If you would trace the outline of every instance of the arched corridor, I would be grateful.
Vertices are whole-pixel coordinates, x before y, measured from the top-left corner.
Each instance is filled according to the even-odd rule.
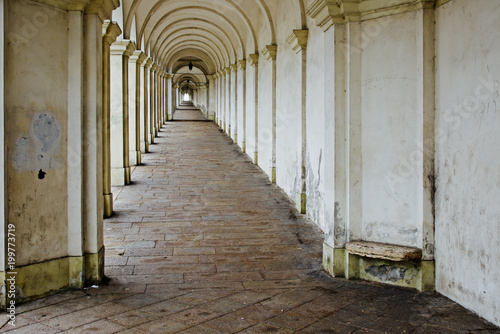
[[[211,332],[320,330],[359,331],[389,331],[383,324],[394,312],[413,332],[482,330],[500,325],[500,208],[500,63],[500,3],[496,0],[253,0],[0,0],[1,27],[0,128],[0,227],[4,233],[0,241],[0,306],[29,331],[37,326],[52,331],[74,329],[55,326],[58,319],[67,319],[74,328],[95,322],[121,331],[138,327],[137,320],[117,320],[120,313],[142,312],[142,307],[172,303],[184,309],[164,317],[154,311],[147,322],[171,321],[171,330]],[[257,311],[247,323],[232,308],[206,311],[208,301],[237,299],[248,294],[261,296],[248,303]],[[319,310],[316,301],[337,303],[344,294],[350,303]],[[121,305],[97,316],[91,303]],[[49,302],[69,299],[49,316],[44,313]],[[403,317],[390,303],[415,311]],[[196,302],[178,298],[199,294]],[[227,316],[234,328],[221,328]],[[12,323],[1,330],[14,330]]]
[[[110,280],[106,284],[21,305],[18,314],[21,333],[129,333],[272,333],[422,333],[498,329],[448,299],[436,294],[331,278],[321,268],[321,251],[322,232],[304,215],[299,215],[285,194],[268,180],[267,176],[246,157],[236,145],[211,122],[181,122],[165,124],[142,165],[133,169],[133,185],[116,189],[115,216],[105,221],[106,273]]]

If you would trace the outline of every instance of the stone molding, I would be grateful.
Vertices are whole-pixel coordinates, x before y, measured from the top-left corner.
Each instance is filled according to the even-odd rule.
[[[307,15],[314,19],[315,23],[325,31],[329,29],[332,25],[339,24],[344,24],[350,22],[357,22],[392,15],[424,9],[433,8],[441,2],[449,0],[364,0],[316,0],[307,8]]]
[[[152,65],[153,63],[153,59],[149,57],[148,57],[143,64],[144,67],[149,70],[149,69]]]
[[[259,57],[259,55],[257,54],[251,54],[249,55],[250,59],[249,58],[250,65],[254,67],[258,65]]]
[[[71,11],[82,11],[86,14],[97,14],[102,21],[109,18],[111,15],[112,11],[120,6],[120,0],[33,0],[36,2],[57,8],[64,10]]]
[[[293,30],[293,31],[286,39],[287,43],[289,43],[293,50],[297,53],[301,51],[305,51],[307,49],[308,35],[308,30]]]
[[[246,65],[247,63],[246,59],[242,59],[244,60],[239,60],[238,63],[239,67],[243,70],[244,70],[246,69]]]
[[[127,57],[130,57],[134,52],[137,48],[137,47],[136,43],[129,40],[120,40],[111,44],[111,55],[123,55]]]
[[[261,51],[263,55],[268,61],[275,60],[276,60],[277,54],[277,45],[268,45]]]
[[[112,22],[108,20],[105,20],[103,24],[102,31],[103,40],[110,45],[114,43],[116,39],[122,32],[119,26],[116,22]]]
[[[147,55],[141,50],[135,50],[129,59],[129,62],[133,63],[134,62],[138,65],[142,65],[145,61],[147,57]]]

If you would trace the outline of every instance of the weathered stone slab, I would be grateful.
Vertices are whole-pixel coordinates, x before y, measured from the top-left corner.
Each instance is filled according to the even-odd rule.
[[[422,250],[417,248],[395,245],[382,243],[363,241],[355,241],[346,243],[346,251],[351,254],[373,258],[382,259],[393,261],[405,261],[421,259],[422,254]]]

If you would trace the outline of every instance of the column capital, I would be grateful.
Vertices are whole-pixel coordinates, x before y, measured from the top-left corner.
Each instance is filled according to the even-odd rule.
[[[167,73],[166,76],[167,79],[172,79],[173,78],[173,74]]]
[[[223,70],[223,72],[226,76],[227,75],[229,74],[230,76],[231,71],[231,67],[229,66],[227,67]]]
[[[85,14],[97,14],[102,21],[110,17],[113,10],[120,6],[120,0],[89,0],[87,5],[85,8]]]
[[[135,50],[129,59],[129,62],[133,63],[134,62],[138,65],[142,65],[147,57],[147,55],[141,50]]]
[[[250,61],[250,65],[254,67],[258,65],[259,58],[259,54],[250,54],[249,56],[250,58],[249,63]]]
[[[232,64],[231,63],[230,68],[232,72],[237,72],[238,68],[238,65],[236,64]]]
[[[107,44],[111,45],[122,32],[119,26],[116,22],[112,22],[108,20],[105,20],[103,24],[102,29],[102,33],[103,39]]]
[[[240,60],[238,61],[239,67],[243,70],[245,70],[246,69],[246,65],[247,63],[246,59],[242,59],[244,60]]]
[[[215,76],[213,75],[208,75],[206,76],[208,80],[214,80],[215,78]]]
[[[277,45],[268,45],[261,51],[263,55],[268,61],[275,60],[276,60],[277,52]]]
[[[159,68],[158,64],[154,62],[151,67],[152,72],[153,71],[157,71]]]
[[[286,38],[286,40],[290,45],[295,52],[298,53],[301,51],[305,51],[307,49],[308,35],[308,30],[293,30],[291,34]]]
[[[378,18],[385,16],[391,15],[423,9],[428,9],[433,8],[442,1],[436,0],[397,0],[393,1],[377,0],[371,1],[369,6],[363,5],[361,0],[314,0],[307,9],[306,14],[314,20],[317,26],[321,27],[325,31],[335,24],[344,24],[350,22],[355,22]]]
[[[111,55],[123,55],[127,57],[130,57],[137,48],[136,43],[129,40],[120,40],[111,44]]]
[[[150,57],[148,57],[145,59],[145,63],[144,61],[143,65],[146,69],[150,69],[150,68],[153,63],[153,59]]]

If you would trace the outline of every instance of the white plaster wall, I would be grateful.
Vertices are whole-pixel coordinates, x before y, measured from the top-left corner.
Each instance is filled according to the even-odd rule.
[[[267,175],[271,175],[272,159],[272,63],[266,59],[264,55],[261,54],[259,62],[259,90],[258,133],[258,164]]]
[[[6,11],[5,34],[7,41],[5,55],[5,81],[9,83],[5,88],[5,109],[7,126],[5,133],[8,160],[7,167],[8,221],[16,225],[16,266],[20,266],[60,257],[67,256],[67,150],[65,146],[67,139],[68,75],[68,13],[22,0],[8,0]],[[40,170],[45,173],[43,179],[39,179]]]
[[[247,131],[246,146],[247,150],[246,151],[249,157],[253,160],[256,149],[255,142],[255,127],[256,129],[255,118],[255,74],[256,68],[247,63],[247,101],[246,119]]]
[[[306,174],[307,186],[306,190],[307,206],[306,211],[313,221],[325,231],[326,225],[324,217],[324,212],[325,200],[324,196],[325,166],[324,162],[325,146],[325,119],[324,104],[325,80],[324,34],[323,30],[313,25],[309,30],[307,61],[307,122],[307,135]],[[328,118],[334,118],[333,112]],[[334,143],[333,141],[329,143],[330,148]]]
[[[334,41],[335,27],[332,27],[322,35],[324,52],[323,57],[324,61],[323,66],[324,84],[322,92],[323,96],[317,98],[322,99],[324,116],[323,119],[324,138],[323,165],[324,174],[323,179],[323,197],[325,242],[333,247],[334,240],[335,194],[335,100],[335,50]]]
[[[277,31],[278,35],[277,78],[277,124],[276,128],[277,138],[276,154],[277,174],[277,183],[285,192],[290,198],[295,199],[296,193],[300,193],[301,179],[301,88],[301,55],[292,50],[292,47],[286,42],[286,38],[292,33],[293,29],[297,29],[297,21],[293,5],[290,1],[283,1],[278,12],[278,27]]]
[[[500,7],[497,0],[484,0],[479,3],[463,0],[454,0],[436,10],[437,59],[436,88],[437,92],[436,105],[436,156],[437,186],[435,207],[436,213],[436,284],[438,291],[469,308],[500,326],[500,253],[499,249],[500,231],[500,108],[499,88],[500,76],[499,56],[500,52]]]
[[[403,181],[393,186],[387,179],[387,175],[392,172],[397,173],[403,161],[411,159],[412,152],[418,149],[417,138],[418,124],[422,114],[417,108],[417,53],[422,51],[417,48],[417,17],[420,13],[412,12],[374,20],[364,21],[361,26],[363,36],[362,55],[362,164],[362,239],[372,241],[412,246],[419,246],[421,232],[417,223],[418,183],[418,165],[414,172],[408,171]]]
[[[246,108],[244,97],[244,88],[246,91],[246,86],[244,87],[246,83],[245,79],[245,75],[246,70],[242,70],[240,66],[238,68],[238,81],[237,85],[238,93],[238,99],[237,108],[238,118],[236,123],[238,136],[237,140],[237,144],[241,147],[243,147],[243,143],[245,139],[244,136],[245,131],[244,126],[245,117],[244,112],[244,105]]]

